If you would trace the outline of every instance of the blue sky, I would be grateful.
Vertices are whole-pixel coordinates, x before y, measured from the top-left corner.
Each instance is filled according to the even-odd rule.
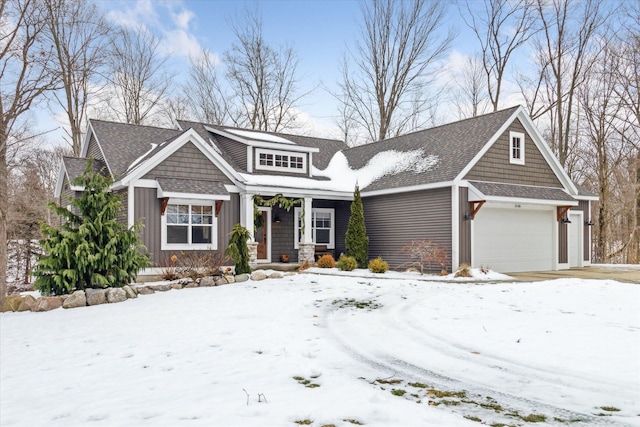
[[[172,54],[171,64],[178,73],[186,74],[189,54],[197,54],[203,46],[221,58],[224,52],[230,48],[235,39],[230,22],[241,17],[246,9],[259,8],[263,18],[263,33],[267,42],[274,47],[292,44],[299,57],[300,93],[312,92],[300,102],[300,108],[315,125],[312,131],[323,136],[335,131],[334,116],[337,110],[335,101],[325,88],[335,89],[339,77],[339,62],[348,47],[353,48],[359,31],[359,23],[361,19],[360,2],[353,0],[308,0],[221,1],[111,1],[103,0],[96,3],[104,9],[111,20],[122,25],[143,25],[163,38],[163,50]],[[445,31],[453,26],[459,34],[468,31],[459,17],[457,9],[452,5],[448,22],[456,25],[443,25]],[[470,37],[458,38],[451,53],[455,59],[464,40],[468,45]]]

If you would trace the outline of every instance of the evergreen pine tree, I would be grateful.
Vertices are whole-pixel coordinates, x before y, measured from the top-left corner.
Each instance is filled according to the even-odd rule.
[[[235,265],[235,273],[238,274],[251,273],[251,269],[249,261],[249,251],[247,241],[250,237],[249,231],[238,222],[233,228],[230,234],[230,239],[224,255],[231,257]]]
[[[351,212],[345,237],[346,251],[346,255],[354,257],[361,267],[368,265],[368,247],[369,239],[366,233],[364,214],[362,202],[360,195],[359,187],[356,185],[353,201],[350,208]]]
[[[121,287],[135,280],[139,270],[149,265],[149,259],[139,238],[140,222],[130,228],[116,219],[122,204],[121,197],[110,191],[111,179],[94,172],[91,163],[82,176],[74,180],[73,184],[83,188],[81,195],[70,203],[73,209],[69,210],[53,203],[48,206],[63,219],[63,224],[58,228],[41,223],[43,238],[40,242],[43,252],[34,271],[36,278],[33,285],[45,295],[53,294],[58,295],[87,288],[106,287]]]

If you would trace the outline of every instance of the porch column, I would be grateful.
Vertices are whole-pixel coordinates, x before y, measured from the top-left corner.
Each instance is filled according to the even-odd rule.
[[[303,240],[299,243],[298,260],[301,264],[305,262],[311,263],[315,262],[315,244],[312,239],[312,198],[304,198],[304,210],[303,227],[304,231],[303,236]]]
[[[249,231],[251,237],[249,241],[254,241],[254,207],[253,194],[240,194],[240,224],[244,227]]]
[[[254,232],[255,234],[254,225],[254,207],[253,194],[240,194],[240,224],[249,231],[250,237],[247,242],[247,244],[249,251],[249,264],[251,268],[255,268],[257,265],[257,248],[258,244],[255,241]]]

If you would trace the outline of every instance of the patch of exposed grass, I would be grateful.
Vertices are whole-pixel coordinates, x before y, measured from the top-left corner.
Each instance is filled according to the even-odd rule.
[[[304,420],[299,420],[295,421],[296,424],[301,425],[310,425],[314,422],[312,420],[306,419]]]
[[[477,422],[481,422],[483,421],[479,418],[475,416],[465,415],[464,418],[473,421]]]
[[[297,381],[299,384],[303,385],[307,388],[315,388],[320,387],[320,385],[316,383],[312,383],[310,380],[300,376],[294,376],[293,379]],[[312,378],[318,378],[319,376],[318,374],[317,376],[313,376]]]
[[[478,405],[483,408],[486,409],[490,409],[498,413],[502,412],[504,410],[501,405],[493,401],[488,402],[490,403],[479,403]]]
[[[461,402],[456,400],[448,400],[444,399],[439,402],[442,404],[448,406],[457,406],[461,404]]]
[[[338,308],[344,308],[351,307],[359,309],[366,309],[371,310],[376,309],[382,307],[382,305],[378,303],[373,300],[358,300],[351,298],[345,299],[338,299],[333,301],[332,304],[338,306]]]
[[[462,399],[466,397],[466,391],[460,391],[456,392],[452,391],[445,391],[434,389],[429,389],[428,392],[429,395],[439,398],[456,397]]]
[[[363,425],[365,424],[355,419],[343,419],[344,422],[348,422],[355,425]]]
[[[407,385],[417,388],[427,388],[428,386],[427,384],[416,382],[411,382]]]
[[[547,418],[545,415],[539,414],[530,414],[526,416],[520,416],[521,419],[526,422],[534,423],[541,422],[545,422]]]
[[[621,410],[617,408],[616,407],[608,406],[603,406],[599,408],[601,409],[608,412],[618,412]]]
[[[380,384],[392,384],[390,385],[402,383],[402,380],[398,379],[377,379],[374,381]]]
[[[397,396],[404,396],[402,395],[406,394],[406,390],[398,389],[394,389],[390,392],[394,395]]]

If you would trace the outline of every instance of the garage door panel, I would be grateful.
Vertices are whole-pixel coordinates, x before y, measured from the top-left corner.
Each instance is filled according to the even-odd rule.
[[[475,217],[473,227],[473,244],[474,266],[487,266],[493,270],[503,272],[536,271],[551,270],[553,266],[553,227],[554,223],[553,210],[501,208],[492,207],[484,205]]]

